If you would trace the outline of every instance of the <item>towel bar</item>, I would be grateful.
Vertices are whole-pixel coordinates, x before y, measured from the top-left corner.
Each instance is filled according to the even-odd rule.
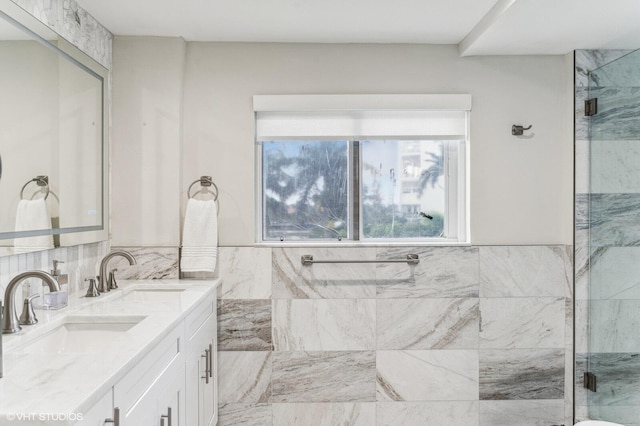
[[[337,260],[339,259],[331,260],[314,260],[313,255],[304,255],[300,258],[303,265],[307,266],[311,265],[315,263],[336,263],[340,264],[355,263],[406,263],[409,265],[417,265],[419,262],[419,256],[416,254],[407,254],[406,259],[387,259],[365,260]]]

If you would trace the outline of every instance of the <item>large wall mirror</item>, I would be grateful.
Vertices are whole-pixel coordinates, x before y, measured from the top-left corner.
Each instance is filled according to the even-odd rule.
[[[0,0],[0,206],[0,256],[106,240],[108,236],[106,159],[107,124],[107,70],[9,0]]]

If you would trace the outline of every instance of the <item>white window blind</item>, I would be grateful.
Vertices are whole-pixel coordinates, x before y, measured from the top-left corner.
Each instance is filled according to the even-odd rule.
[[[256,114],[256,141],[310,138],[329,138],[333,139],[390,137],[397,138],[448,139],[465,139],[467,130],[467,113],[471,107],[471,95],[285,95],[281,96],[254,96],[254,110]]]

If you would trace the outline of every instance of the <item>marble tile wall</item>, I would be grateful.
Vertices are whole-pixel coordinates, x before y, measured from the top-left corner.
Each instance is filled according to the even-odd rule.
[[[127,260],[118,256],[109,262],[109,268],[117,268],[116,277],[120,279],[178,279],[178,247],[135,247],[113,246],[112,250],[124,250],[132,254],[136,259],[136,264],[131,266]]]
[[[637,133],[637,115],[628,113],[638,108],[638,92],[640,84],[636,70],[629,74],[631,68],[616,60],[631,52],[621,50],[597,51],[576,51],[575,62],[576,127],[575,132],[576,179],[575,282],[575,348],[576,352],[575,377],[576,419],[583,420],[589,418],[610,420],[629,425],[639,425],[640,403],[634,399],[640,397],[640,392],[632,392],[628,381],[637,380],[635,360],[640,356],[640,341],[632,329],[636,329],[640,320],[640,305],[637,300],[638,282],[635,274],[640,256],[637,247],[640,243],[638,211],[640,204],[638,179],[640,167],[640,137]],[[598,376],[598,393],[586,391],[582,384],[582,375],[587,369]],[[588,97],[598,97],[599,114],[591,118],[584,117],[584,100]],[[588,90],[590,75],[592,87]]]
[[[223,279],[221,298],[218,303],[220,366],[220,425],[468,425],[485,426],[501,424],[556,425],[572,424],[573,406],[565,400],[573,389],[573,309],[571,249],[563,246],[503,247],[290,248],[220,247],[218,275]],[[368,259],[404,256],[408,253],[418,253],[422,262],[414,267],[402,264],[321,264],[301,266],[301,254],[311,254],[318,259]]]

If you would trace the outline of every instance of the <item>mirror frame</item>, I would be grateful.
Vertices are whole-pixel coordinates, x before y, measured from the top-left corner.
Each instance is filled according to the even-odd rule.
[[[102,214],[100,224],[93,226],[58,228],[47,230],[24,231],[20,232],[0,232],[0,240],[43,235],[56,235],[74,233],[82,233],[78,241],[68,245],[61,244],[61,247],[105,241],[109,239],[109,166],[110,116],[109,89],[110,83],[109,70],[90,57],[45,24],[10,0],[0,0],[0,17],[11,23],[24,31],[36,41],[95,77],[101,82],[102,90],[102,135],[99,152],[102,156],[101,168]],[[56,39],[58,45],[51,44],[48,39]],[[4,255],[0,251],[0,257]]]

